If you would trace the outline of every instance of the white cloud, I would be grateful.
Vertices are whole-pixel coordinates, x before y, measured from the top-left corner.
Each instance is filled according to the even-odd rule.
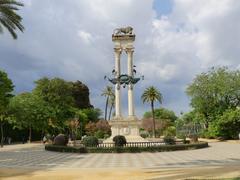
[[[78,33],[78,35],[81,39],[82,40],[87,44],[90,44],[93,39],[91,34],[85,31],[81,30],[79,30]]]
[[[181,0],[176,0],[174,8],[171,19],[175,24],[179,23],[183,23],[187,27],[192,29],[196,29],[195,36],[196,53],[201,60],[201,65],[205,68],[214,64],[217,65],[232,65],[236,64],[237,58],[240,54],[237,50],[240,46],[239,40],[240,36],[239,34],[240,24],[236,22],[240,15],[240,2],[237,0],[224,0],[220,1],[216,0],[207,0],[195,1],[189,0],[185,1]],[[185,31],[189,31],[186,28]]]
[[[158,17],[152,7],[153,1],[145,0],[96,0],[92,1],[84,0],[73,0],[69,1],[49,0],[43,2],[39,0],[30,1],[24,0],[26,5],[21,12],[26,30],[24,34],[19,34],[18,41],[13,41],[7,33],[1,35],[0,48],[0,66],[8,71],[15,83],[18,91],[27,90],[33,87],[32,81],[43,76],[59,76],[69,80],[81,80],[90,86],[92,102],[96,107],[104,107],[104,99],[100,98],[101,90],[106,84],[103,79],[104,75],[109,74],[114,65],[113,48],[111,37],[114,28],[129,25],[133,26],[136,36],[134,59],[139,73],[145,75],[145,80],[136,85],[136,92],[137,112],[141,115],[143,108],[148,108],[147,104],[143,106],[140,100],[140,96],[144,88],[150,85],[154,85],[161,90],[164,96],[164,106],[171,108],[178,112],[187,110],[189,101],[184,93],[184,87],[191,82],[195,75],[214,65],[228,65],[232,67],[239,67],[240,47],[240,26],[238,22],[240,15],[240,1],[236,0],[173,0],[173,11],[167,15]],[[127,105],[125,97],[122,104]]]

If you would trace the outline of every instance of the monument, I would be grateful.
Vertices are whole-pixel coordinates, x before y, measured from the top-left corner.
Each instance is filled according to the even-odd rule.
[[[122,135],[126,137],[127,142],[141,142],[146,141],[139,135],[140,122],[135,114],[134,105],[134,95],[133,91],[134,89],[134,85],[141,79],[135,77],[136,73],[133,63],[133,56],[134,48],[133,44],[135,40],[135,35],[132,27],[121,28],[115,29],[112,35],[112,40],[114,43],[115,63],[115,67],[112,72],[114,77],[112,79],[108,78],[111,83],[115,85],[115,116],[111,119],[109,123],[111,126],[111,130],[112,134],[110,138],[105,141],[107,142],[111,142],[113,137],[117,135]],[[121,110],[121,89],[127,87],[128,89],[128,117],[123,117]],[[121,74],[121,54],[126,52],[127,56],[128,74]]]

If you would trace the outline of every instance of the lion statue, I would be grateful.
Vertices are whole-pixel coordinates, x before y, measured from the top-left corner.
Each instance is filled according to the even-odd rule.
[[[124,27],[115,29],[114,31],[114,35],[132,35],[133,33],[133,28],[129,26],[128,27]]]

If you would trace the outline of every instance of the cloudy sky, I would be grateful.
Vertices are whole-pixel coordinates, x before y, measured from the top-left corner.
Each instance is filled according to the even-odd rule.
[[[96,107],[103,109],[105,100],[100,94],[108,82],[103,79],[104,75],[110,75],[114,65],[113,43],[110,38],[114,28],[128,25],[132,26],[136,35],[134,58],[138,73],[145,76],[145,80],[138,83],[135,88],[136,114],[141,117],[144,111],[149,110],[149,105],[143,105],[140,99],[141,94],[146,87],[153,85],[162,92],[164,99],[162,106],[173,110],[177,113],[189,111],[189,100],[185,93],[186,86],[191,83],[195,75],[207,70],[213,66],[228,66],[232,68],[240,68],[240,22],[240,0],[127,0],[22,0],[25,4],[20,13],[24,19],[23,23],[26,29],[23,34],[19,33],[19,39],[14,41],[6,31],[0,35],[0,69],[5,70],[13,81],[15,85],[15,93],[29,91],[34,88],[34,81],[44,76],[51,77],[60,77],[70,81],[80,80],[90,87],[91,103]],[[127,102],[126,89],[123,91],[123,108],[126,116]],[[122,64],[126,73],[126,56],[122,56]]]

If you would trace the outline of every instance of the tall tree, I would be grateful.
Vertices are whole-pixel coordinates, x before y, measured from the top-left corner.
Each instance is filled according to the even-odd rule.
[[[234,109],[240,106],[240,71],[231,71],[225,67],[219,68],[211,68],[208,72],[202,73],[196,77],[193,81],[193,83],[189,85],[186,92],[191,98],[191,105],[197,113],[204,115],[205,127],[208,129],[210,123],[216,120],[218,116],[223,114],[227,109]]]
[[[141,97],[143,102],[143,103],[148,102],[151,104],[152,117],[153,123],[153,135],[155,139],[156,136],[156,132],[155,121],[154,106],[154,102],[157,101],[161,104],[162,103],[162,99],[163,99],[162,95],[159,90],[158,91],[155,87],[151,86],[147,88],[146,89],[143,93]]]
[[[105,97],[106,97],[105,112],[105,120],[107,120],[107,111],[110,98],[112,98],[114,96],[114,92],[112,87],[110,86],[106,86],[106,87],[103,91],[101,95]]]
[[[15,117],[15,122],[14,124],[16,128],[21,129],[25,129],[25,128],[29,129],[29,135],[28,139],[30,143],[31,142],[32,136],[32,131],[35,130],[44,132],[49,126],[49,121],[52,116],[50,109],[46,103],[39,97],[31,93],[23,93],[16,96],[11,99],[9,107],[10,111]]]
[[[86,85],[79,81],[77,81],[72,83],[72,95],[74,99],[74,105],[75,107],[81,109],[92,108],[94,107],[90,104],[89,93],[89,89]]]
[[[24,6],[23,3],[18,2],[14,0],[0,0],[0,33],[4,32],[3,31],[3,27],[5,27],[10,33],[14,39],[17,39],[17,35],[16,30],[18,29],[23,32],[24,28],[24,27],[21,23],[22,19],[23,18],[14,11],[20,10],[19,9],[18,7]]]
[[[4,127],[3,129],[4,124],[8,119],[8,107],[10,99],[13,95],[11,94],[14,88],[12,81],[9,79],[7,73],[4,72],[0,70],[0,118],[1,136],[1,147],[3,147],[4,135]]]
[[[53,125],[57,125],[55,126],[59,128],[60,131],[65,125],[65,121],[68,119],[73,117],[74,115],[71,110],[74,104],[74,100],[72,94],[72,83],[66,81],[62,79],[58,78],[49,79],[45,77],[46,78],[42,78],[35,82],[37,87],[33,90],[33,94],[43,99],[46,103],[48,107],[51,107],[52,115],[53,115],[51,119]]]

